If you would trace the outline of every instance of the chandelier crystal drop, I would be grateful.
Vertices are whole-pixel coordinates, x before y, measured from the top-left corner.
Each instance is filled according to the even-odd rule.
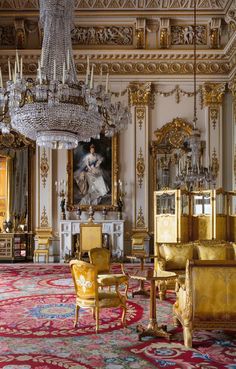
[[[17,51],[14,69],[8,59],[9,80],[4,88],[0,70],[0,128],[3,134],[7,134],[12,128],[30,139],[35,140],[38,145],[56,149],[62,148],[71,149],[76,147],[79,141],[88,141],[92,138],[99,138],[102,131],[106,136],[111,136],[127,126],[131,120],[129,108],[119,101],[113,103],[113,97],[108,88],[109,84],[109,77],[107,73],[105,86],[101,83],[95,87],[94,80],[94,68],[87,57],[87,72],[85,81],[78,81],[72,50],[71,33],[74,5],[74,0],[40,0],[40,20],[44,30],[41,57],[38,62],[37,76],[35,80],[23,78],[23,62]],[[9,124],[9,116],[11,123],[11,128]]]

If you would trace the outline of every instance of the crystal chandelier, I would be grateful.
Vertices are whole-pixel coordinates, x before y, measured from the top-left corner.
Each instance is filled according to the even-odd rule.
[[[92,138],[99,138],[101,131],[107,136],[111,136],[125,127],[131,119],[129,109],[119,101],[113,103],[112,94],[108,88],[109,82],[107,73],[105,86],[101,83],[95,87],[94,80],[94,66],[87,61],[87,72],[85,81],[78,81],[72,53],[71,33],[74,4],[74,0],[40,0],[40,19],[44,30],[41,57],[38,62],[37,76],[35,80],[23,78],[23,62],[17,52],[14,69],[8,59],[9,80],[4,88],[2,80],[2,75],[0,70],[0,128],[3,134],[7,134],[11,128],[33,140],[39,145],[55,149],[60,148],[72,149],[76,147],[79,141],[88,141]]]
[[[181,155],[179,153],[179,160],[181,161],[178,166],[176,179],[175,182],[176,187],[182,187],[186,186],[188,190],[191,190],[208,187],[211,183],[215,188],[219,167],[217,158],[213,158],[212,163],[208,168],[204,167],[201,160],[202,153],[201,140],[201,134],[197,127],[197,104],[196,99],[197,93],[196,82],[197,66],[196,43],[196,1],[194,1],[194,24],[193,28],[194,32],[193,37],[193,52],[193,65],[194,99],[194,110],[193,125],[193,129],[189,137],[186,142],[188,152],[187,159],[183,164],[180,158]]]

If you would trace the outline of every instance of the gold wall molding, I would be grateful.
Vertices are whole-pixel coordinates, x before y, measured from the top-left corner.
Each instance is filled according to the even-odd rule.
[[[151,82],[142,83],[136,82],[131,82],[128,89],[129,93],[129,102],[131,106],[142,107],[149,105],[153,105],[153,99],[152,86]]]
[[[145,222],[143,212],[143,210],[141,206],[139,208],[138,215],[136,221],[136,228],[146,228],[145,226]]]
[[[234,120],[236,123],[236,75],[234,75],[233,79],[229,82],[228,86],[232,94],[233,100],[233,104],[234,116]]]
[[[145,172],[145,163],[143,155],[142,148],[140,147],[139,153],[136,164],[136,172],[137,174],[139,187],[142,188],[143,180]]]
[[[216,150],[215,146],[212,153],[211,163],[212,171],[215,177],[217,177],[219,170],[219,162],[216,151]]]
[[[139,125],[140,130],[141,130],[145,120],[145,108],[143,107],[139,108],[137,108],[136,111],[136,116],[137,122]]]
[[[45,228],[49,227],[49,223],[47,214],[46,209],[46,208],[44,205],[40,220],[40,227]]]
[[[48,175],[49,169],[48,157],[47,157],[45,148],[43,148],[42,157],[41,155],[40,164],[40,174],[42,182],[43,187],[45,188]]]
[[[222,104],[225,91],[225,83],[205,83],[203,87],[203,93],[204,105],[206,106],[217,107],[217,106]]]

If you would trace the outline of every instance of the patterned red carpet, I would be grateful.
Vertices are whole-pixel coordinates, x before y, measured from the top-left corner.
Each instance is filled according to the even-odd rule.
[[[163,339],[154,339],[146,338],[143,342],[139,342],[136,331],[136,325],[141,323],[145,325],[148,323],[149,306],[149,298],[138,296],[129,299],[127,317],[127,328],[123,328],[120,323],[121,310],[117,309],[104,309],[101,314],[100,327],[100,333],[95,335],[95,323],[89,310],[82,310],[80,317],[80,324],[78,328],[73,328],[74,308],[74,291],[68,265],[0,264],[0,368],[9,369],[57,369],[61,368],[74,369],[142,369],[158,368],[187,369],[195,368],[216,369],[236,369],[236,338],[234,334],[220,331],[209,332],[203,331],[194,333],[193,349],[186,349],[183,345],[182,329],[174,330],[172,323],[172,304],[174,300],[174,294],[168,294],[168,300],[161,302],[157,299],[158,317],[159,322],[167,324],[173,334],[170,342]],[[136,282],[130,281],[130,290],[137,288]],[[136,267],[128,264],[127,269]]]

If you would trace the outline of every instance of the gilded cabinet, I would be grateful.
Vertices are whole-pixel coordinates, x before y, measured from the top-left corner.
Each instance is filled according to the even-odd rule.
[[[165,243],[186,242],[189,240],[189,195],[187,191],[179,190],[165,190],[161,191],[154,191],[154,241],[158,243],[167,242]]]

